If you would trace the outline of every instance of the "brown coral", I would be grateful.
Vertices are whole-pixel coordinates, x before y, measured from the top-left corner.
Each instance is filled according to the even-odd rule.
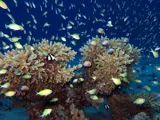
[[[108,101],[109,101],[109,105],[112,111],[112,114],[113,120],[127,120],[134,116],[135,115],[141,112],[144,112],[152,118],[153,116],[153,112],[151,108],[146,108],[148,109],[144,108],[138,107],[129,100],[129,96],[127,95],[111,95],[113,96],[109,96]]]
[[[5,76],[3,75],[0,76],[3,83],[7,81],[10,82],[11,86],[10,86],[9,90],[13,90],[17,92],[16,96],[20,96],[21,98],[26,99],[33,101],[37,99],[41,99],[41,97],[36,97],[36,92],[46,88],[52,89],[53,91],[60,86],[61,87],[67,82],[74,76],[74,72],[77,68],[77,66],[71,67],[66,65],[68,61],[73,59],[76,52],[75,52],[68,47],[63,44],[59,43],[57,43],[51,44],[53,43],[46,40],[43,40],[42,42],[38,44],[34,44],[33,46],[26,45],[25,44],[24,49],[20,50],[16,49],[17,50],[8,51],[5,55],[1,55],[1,61],[5,61],[6,62],[2,62],[0,68],[6,68],[9,72],[6,73]],[[51,54],[55,56],[56,60],[50,61],[48,61],[44,58],[49,54]],[[23,85],[29,87],[29,91],[18,91],[18,88]],[[31,79],[27,79],[23,78],[23,75],[27,75],[31,75]],[[63,92],[63,87],[62,90]]]
[[[124,43],[120,40],[124,38],[118,39],[114,38],[110,40],[107,37],[103,38],[104,37],[100,38],[96,37],[97,38],[94,38],[90,41],[88,41],[87,45],[86,45],[80,49],[81,51],[82,56],[83,54],[82,62],[86,61],[90,61],[91,63],[91,67],[87,68],[85,68],[89,81],[88,82],[94,86],[96,87],[100,94],[104,94],[108,95],[115,89],[115,85],[111,79],[112,77],[116,77],[118,78],[120,74],[125,72],[129,72],[128,78],[129,77],[130,77],[132,73],[128,68],[130,67],[131,69],[133,68],[129,66],[131,66],[137,62],[139,57],[139,52],[140,52],[137,48],[133,48],[133,46],[129,44]],[[106,49],[108,49],[111,48],[114,50],[113,54],[108,54],[106,51]],[[108,41],[108,45],[106,46],[101,45],[101,44],[103,40],[104,40]],[[92,43],[93,41],[94,43],[94,44]]]
[[[160,96],[158,96],[158,93],[147,93],[144,91],[142,91],[138,93],[133,95],[130,95],[130,101],[133,102],[138,98],[140,97],[141,98],[145,99],[145,101],[141,106],[141,107],[148,108],[153,108],[151,109],[155,112],[160,112],[160,99],[159,101]]]

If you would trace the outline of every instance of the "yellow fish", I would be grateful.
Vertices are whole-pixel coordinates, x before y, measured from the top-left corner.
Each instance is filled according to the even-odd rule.
[[[21,49],[24,47],[18,42],[15,42],[14,44],[16,48]]]
[[[152,55],[153,53],[154,58],[158,58],[159,57],[159,53],[158,52],[153,50],[154,49],[151,49]]]
[[[96,89],[93,89],[86,92],[89,93],[91,95],[95,94],[96,93]]]
[[[112,78],[114,77],[111,78],[116,85],[121,85],[121,80],[118,78]]]
[[[3,68],[0,70],[0,74],[6,74],[7,73],[7,69]]]
[[[20,37],[14,37],[10,38],[11,43],[12,42],[16,42],[20,40],[22,38]]]
[[[151,88],[149,86],[145,85],[144,88],[145,89],[148,91],[151,91]]]
[[[4,2],[1,0],[0,1],[0,7],[4,9],[8,9],[8,7],[5,2]]]
[[[79,34],[75,34],[77,33],[71,35],[74,39],[79,40],[80,38]]]
[[[50,89],[46,89],[42,90],[36,93],[36,95],[45,96],[47,96],[51,94],[52,92],[52,90]]]
[[[47,116],[48,114],[49,116],[52,111],[52,109],[48,108],[44,110],[41,116],[41,118],[43,118]]]
[[[9,91],[5,93],[5,96],[10,97],[14,96],[16,92],[14,91]]]
[[[119,75],[122,77],[126,77],[127,76],[127,72],[125,72]]]
[[[143,81],[139,80],[135,80],[136,83],[141,83]]]
[[[53,98],[49,101],[52,102],[57,102],[58,100],[58,98]]]
[[[18,30],[24,30],[24,28],[22,26],[15,23],[11,23],[13,24],[5,25],[5,27],[10,29],[13,30],[17,31]]]
[[[0,88],[9,88],[10,84],[9,82],[6,83],[0,86]]]
[[[90,96],[91,99],[96,101],[96,100],[100,99],[97,97],[99,96],[94,95]]]
[[[143,98],[137,98],[134,102],[134,104],[136,104],[140,105],[144,103],[145,101],[145,99]]]

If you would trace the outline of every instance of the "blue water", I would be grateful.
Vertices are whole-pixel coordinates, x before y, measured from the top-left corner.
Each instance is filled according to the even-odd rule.
[[[63,7],[59,6],[55,4],[55,0],[17,0],[18,5],[17,6],[13,0],[4,0],[10,10],[10,12],[4,9],[0,8],[0,31],[10,36],[20,36],[23,38],[19,41],[22,45],[26,44],[32,44],[40,42],[42,38],[50,39],[52,35],[59,37],[59,39],[53,41],[65,43],[67,46],[71,46],[74,50],[78,52],[76,56],[74,61],[71,62],[71,64],[78,64],[81,57],[79,52],[79,48],[84,45],[87,41],[93,37],[100,36],[97,32],[97,28],[103,28],[105,32],[105,36],[109,38],[115,38],[125,37],[129,38],[129,42],[135,46],[141,49],[141,61],[134,67],[142,70],[136,74],[140,75],[137,78],[142,80],[141,87],[137,88],[137,84],[135,83],[130,84],[126,91],[132,93],[136,93],[142,90],[144,85],[149,85],[151,88],[151,92],[160,92],[160,85],[153,85],[151,80],[155,79],[155,80],[159,81],[160,75],[159,71],[156,71],[153,66],[155,65],[160,66],[160,58],[156,59],[151,55],[150,48],[160,47],[160,6],[160,0],[57,0],[58,4],[63,3]],[[0,105],[0,120],[25,120],[28,118],[28,114],[26,113],[25,108],[13,108],[9,110],[4,111],[4,105],[10,103],[5,99],[1,98]],[[103,103],[98,110],[93,107],[83,109],[87,115],[93,114],[97,114],[99,120],[102,119],[100,116],[106,117],[111,115],[110,111],[105,109]],[[6,25],[11,23],[11,19],[6,14],[11,14],[15,20],[17,24],[23,24],[27,34],[23,34],[21,31],[11,32],[11,30],[5,28],[5,24]],[[15,49],[14,44],[4,37],[0,37],[0,49],[3,54],[8,50]],[[76,45],[71,44],[71,40],[73,40],[68,34],[76,33],[81,34],[80,40],[76,40]],[[72,21],[74,24],[72,29],[60,30],[62,27],[66,28],[69,21]],[[29,43],[26,37],[30,34],[28,33],[31,32],[33,37],[40,40],[35,41],[32,39]],[[26,7],[25,2],[31,3],[32,1],[36,6],[36,8]],[[32,15],[36,18],[37,22],[36,26],[37,30],[31,28],[35,25],[31,16]],[[14,46],[6,50],[2,48],[5,46],[1,43],[4,42],[8,45]],[[106,26],[107,22],[111,20],[112,21],[113,27]],[[52,26],[43,28],[45,22],[49,23]],[[43,14],[46,10],[48,12],[47,17],[44,17]],[[63,36],[68,40],[65,42],[60,39]],[[78,14],[84,15],[88,18],[81,17],[83,16],[77,18]],[[32,21],[29,27],[26,23],[28,20]],[[47,7],[44,7],[45,1],[47,1]],[[68,18],[64,19],[60,16],[63,15]],[[40,6],[44,9],[40,12]],[[124,22],[124,18],[128,19]],[[46,35],[45,31],[49,31]],[[151,77],[155,74],[155,78]],[[142,69],[145,65],[144,71]],[[55,13],[59,10],[58,14]],[[84,23],[81,26],[80,23]],[[53,10],[50,9],[53,7]],[[29,14],[27,11],[28,8]],[[85,7],[82,6],[85,5]],[[103,15],[100,14],[103,13]]]

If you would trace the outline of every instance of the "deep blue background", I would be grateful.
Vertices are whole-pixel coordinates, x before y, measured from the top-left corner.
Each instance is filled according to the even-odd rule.
[[[142,51],[147,51],[151,49],[149,48],[154,48],[159,45],[160,46],[160,4],[160,0],[99,0],[95,3],[96,0],[58,0],[58,5],[63,1],[65,7],[61,7],[55,4],[55,0],[48,0],[47,8],[44,7],[44,0],[24,0],[27,2],[33,1],[37,7],[36,9],[27,7],[23,0],[17,0],[18,4],[17,8],[12,0],[5,0],[6,3],[11,11],[10,13],[14,18],[17,24],[23,23],[24,27],[27,32],[26,36],[22,31],[11,32],[13,35],[10,34],[11,30],[5,28],[5,24],[10,24],[11,22],[10,18],[7,15],[8,12],[5,10],[0,8],[0,31],[2,31],[10,36],[22,36],[22,40],[19,41],[23,44],[28,42],[26,40],[28,32],[31,31],[33,35],[31,36],[37,39],[47,38],[48,40],[53,35],[61,37],[62,36],[66,37],[67,41],[66,44],[72,46],[76,51],[89,39],[97,35],[97,29],[101,27],[105,30],[106,35],[110,38],[117,37],[128,37],[131,43],[140,48],[142,48]],[[78,33],[80,34],[85,31],[88,33],[81,35],[81,39],[77,42],[76,47],[70,44],[71,38],[72,37],[68,37],[67,32],[71,33]],[[38,30],[33,30],[35,29],[29,27],[25,23],[29,20],[31,20],[31,25],[34,25],[33,20],[30,15],[30,14],[34,15],[37,21],[37,25]],[[75,24],[71,30],[58,31],[60,30],[62,22],[66,28],[68,21],[73,21]],[[81,22],[86,24],[79,26],[75,18],[78,13],[87,16],[87,20],[82,17],[77,20]],[[109,20],[111,20],[113,24],[113,27],[107,27],[106,25]],[[43,23],[47,22],[52,25],[49,27],[43,28]],[[13,44],[4,38],[0,38],[0,42],[4,41],[9,44]],[[46,18],[42,16],[44,11],[48,11],[48,17]],[[104,20],[104,22],[97,22],[93,23],[95,18]],[[61,13],[55,15],[55,11],[58,7],[61,11]],[[103,18],[100,14],[102,9],[105,9],[104,16]],[[65,21],[60,15],[62,14],[68,17]],[[45,34],[41,29],[48,30],[48,34]],[[72,3],[76,7],[69,9]],[[127,21],[125,23],[122,19],[128,17]],[[39,5],[41,5],[43,9],[41,13]],[[26,8],[30,9],[30,13],[27,13]],[[51,11],[51,5],[53,5],[53,11]],[[82,6],[82,3],[85,4],[86,8]],[[97,4],[101,6],[98,9]],[[85,36],[90,35],[89,38]],[[96,12],[93,12],[95,8]]]

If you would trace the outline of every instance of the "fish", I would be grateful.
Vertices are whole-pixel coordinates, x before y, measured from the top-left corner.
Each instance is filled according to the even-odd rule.
[[[40,117],[43,118],[51,114],[52,110],[51,108],[46,108],[48,109],[45,109]]]
[[[160,66],[155,66],[156,70],[160,71]]]
[[[110,48],[107,48],[106,51],[108,54],[113,54],[114,53],[114,49]]]
[[[17,49],[22,49],[24,47],[20,44],[22,43],[16,42],[14,44]]]
[[[97,32],[100,34],[105,34],[104,30],[102,29],[104,28],[98,28]]]
[[[11,43],[12,42],[16,42],[20,40],[22,38],[20,37],[14,37],[10,38]]]
[[[21,86],[17,89],[20,91],[25,91],[29,90],[29,87],[24,85]]]
[[[143,81],[139,80],[135,80],[136,83],[141,83]]]
[[[129,83],[128,79],[126,78],[122,78],[123,81],[127,83]]]
[[[84,78],[79,78],[79,79],[82,83],[84,80]]]
[[[52,92],[52,90],[50,89],[46,89],[42,90],[36,93],[36,95],[45,96],[47,96],[51,94]]]
[[[91,65],[92,65],[90,61],[84,61],[83,66],[86,67],[91,67]]]
[[[58,98],[53,98],[49,101],[52,102],[57,102],[58,100]]]
[[[156,47],[155,49],[156,51],[160,50],[160,47]]]
[[[87,93],[89,93],[91,95],[95,94],[97,90],[95,89],[90,89],[92,90],[88,90]]]
[[[145,89],[148,91],[151,91],[151,88],[149,86],[145,85],[144,88]]]
[[[5,25],[5,27],[15,31],[20,30],[24,30],[24,28],[22,26],[15,23],[11,23],[13,24]]]
[[[97,101],[99,99],[97,95],[94,95],[90,96],[91,99]]]
[[[116,85],[121,85],[121,80],[118,78],[112,78],[114,77],[111,78]]]
[[[68,85],[72,88],[74,87],[73,84]]]
[[[154,81],[152,82],[154,85],[158,85],[160,83],[158,81]]]
[[[127,76],[127,72],[123,72],[125,73],[120,74],[120,76],[125,78]]]
[[[0,71],[0,75],[5,74],[7,73],[7,69],[6,68],[2,68]]]
[[[51,61],[56,60],[56,59],[52,54],[49,54],[46,56],[46,60]]]
[[[113,27],[112,22],[113,21],[108,21],[107,26],[109,27]]]
[[[23,75],[22,78],[26,79],[30,79],[32,76],[29,74],[25,74],[27,75]]]
[[[101,43],[101,45],[106,46],[108,46],[109,42],[108,40],[102,40]]]
[[[90,45],[96,46],[95,45],[97,44],[96,41],[90,41]]]
[[[3,94],[6,95],[4,96],[11,97],[13,96],[17,93],[14,91],[9,91]]]
[[[8,9],[8,7],[4,1],[0,0],[0,7],[4,9]]]
[[[156,51],[152,49],[151,48],[152,55],[153,53],[154,58],[158,58],[159,57],[159,53]]]
[[[65,42],[67,41],[65,37],[61,37],[61,40]]]
[[[9,88],[10,84],[8,81],[7,83],[6,83],[2,85],[0,85],[0,88],[7,88],[5,89]]]
[[[137,98],[134,102],[134,104],[142,105],[145,101],[145,99],[143,98]]]
[[[80,38],[79,34],[76,33],[71,35],[72,37],[73,38],[77,40],[81,39]]]
[[[109,109],[110,108],[108,104],[105,104],[104,108],[105,106],[105,109]]]
[[[78,81],[78,79],[76,77],[73,81],[73,83],[77,83]]]

